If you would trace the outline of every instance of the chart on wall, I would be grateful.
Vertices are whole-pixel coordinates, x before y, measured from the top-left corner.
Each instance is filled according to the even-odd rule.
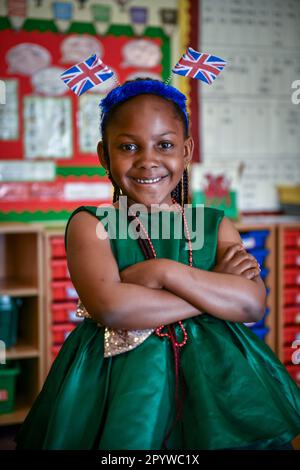
[[[300,103],[293,100],[293,85],[295,80],[300,78],[300,2],[296,0],[283,1],[279,0],[229,0],[225,2],[218,0],[201,0],[201,30],[200,49],[227,59],[226,71],[210,87],[200,83],[200,132],[202,148],[202,159],[206,161],[219,162],[238,161],[244,163],[244,171],[241,179],[239,193],[239,207],[242,212],[275,211],[279,208],[277,189],[278,184],[300,184]]]
[[[100,120],[99,102],[116,85],[116,81],[112,78],[93,88],[79,97],[72,93],[60,78],[61,73],[71,66],[82,61],[94,53],[114,71],[116,79],[121,83],[137,77],[148,76],[161,79],[169,68],[170,55],[169,40],[157,27],[156,34],[137,36],[133,34],[122,34],[122,28],[118,28],[120,33],[101,36],[81,32],[74,32],[66,34],[49,31],[35,31],[5,29],[1,31],[0,80],[5,84],[6,96],[6,104],[0,106],[0,143],[1,147],[0,168],[2,184],[0,194],[1,216],[14,211],[20,213],[24,211],[66,211],[78,206],[78,202],[110,202],[112,197],[112,186],[99,164],[96,152],[97,144],[101,137],[99,128]]]

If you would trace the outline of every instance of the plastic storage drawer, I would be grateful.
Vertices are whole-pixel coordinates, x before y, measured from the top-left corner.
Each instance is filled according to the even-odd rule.
[[[17,377],[20,372],[18,365],[12,366],[14,365],[0,365],[0,415],[5,413],[9,413],[14,411],[15,405],[15,395],[16,383]]]
[[[82,320],[82,318],[76,316],[77,302],[73,303],[74,302],[62,302],[60,303],[53,303],[51,308],[52,310],[52,319],[53,323],[77,322]]]
[[[284,231],[284,245],[287,247],[300,247],[300,229],[293,230],[289,229],[288,229]]]
[[[64,243],[64,237],[51,237],[51,254],[52,258],[65,258],[66,256],[65,248]]]
[[[300,268],[286,268],[285,270],[284,268],[283,277],[284,285],[287,286],[293,286],[300,285]]]
[[[62,301],[72,299],[78,299],[78,295],[71,281],[55,281],[51,283],[52,291],[52,300],[55,301]]]
[[[51,261],[51,276],[53,280],[68,279],[70,278],[66,259],[56,259]]]
[[[283,292],[284,299],[284,303],[285,305],[300,304],[300,287],[294,287],[290,288],[285,288]]]
[[[284,265],[287,266],[300,266],[300,249],[286,249],[284,252]]]
[[[300,340],[300,325],[298,325],[293,326],[287,326],[283,328],[283,333],[284,343],[287,344],[291,345],[295,340]]]
[[[254,256],[259,264],[263,267],[266,258],[269,253],[269,250],[262,248],[258,248],[260,249],[252,249],[246,250]]]
[[[299,345],[294,348],[293,348],[290,346],[285,346],[284,349],[284,363],[287,363],[300,364],[300,343]]]
[[[241,233],[240,234],[241,237],[245,248],[247,250],[255,248],[263,248],[265,245],[266,239],[269,234],[269,230],[260,230],[258,231],[252,231]]]
[[[53,343],[62,345],[61,344],[67,339],[68,336],[71,332],[76,326],[72,324],[61,324],[59,325],[53,325],[52,327],[52,331]]]
[[[13,346],[17,343],[18,324],[19,310],[22,304],[22,299],[12,297],[5,295],[2,296],[0,296],[0,339],[5,343],[5,347],[9,348]]]
[[[283,361],[285,364],[290,363],[291,363],[292,359],[292,354],[296,350],[289,346],[285,346],[283,350],[284,352],[284,356]]]
[[[295,306],[297,307],[288,307],[284,308],[283,313],[283,320],[284,324],[300,324],[300,306]]]

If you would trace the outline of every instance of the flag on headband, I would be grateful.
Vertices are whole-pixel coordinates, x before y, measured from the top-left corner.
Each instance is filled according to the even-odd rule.
[[[186,51],[172,70],[172,72],[180,75],[187,76],[201,80],[209,84],[211,84],[223,69],[226,65],[226,61],[218,57],[205,53],[197,52],[189,46]]]
[[[61,74],[61,78],[66,84],[75,94],[79,96],[88,90],[112,77],[114,74],[100,59],[96,54],[94,54],[84,61],[73,66]]]

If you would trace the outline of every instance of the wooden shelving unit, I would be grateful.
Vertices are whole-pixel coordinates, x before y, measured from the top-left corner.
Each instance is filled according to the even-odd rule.
[[[65,223],[61,223],[56,226],[53,225],[45,227],[44,238],[45,269],[44,270],[44,283],[46,287],[45,292],[45,314],[46,334],[45,343],[46,349],[45,354],[46,370],[49,370],[54,358],[60,348],[61,344],[67,336],[68,330],[74,328],[79,321],[66,315],[64,320],[57,322],[53,315],[53,308],[56,307],[69,305],[69,309],[68,313],[75,313],[78,297],[70,280],[68,270],[63,268],[62,272],[57,272],[53,267],[53,263],[61,263],[67,266],[66,261],[66,255],[64,247],[64,243]],[[53,328],[62,329],[61,340],[57,344],[53,332]],[[56,290],[54,286],[62,283],[61,291],[62,295],[57,297]],[[52,353],[54,348],[56,350],[56,354]]]
[[[266,258],[265,267],[269,270],[265,280],[265,284],[269,291],[267,298],[267,307],[270,311],[265,321],[265,325],[269,330],[265,339],[266,344],[276,353],[277,352],[276,343],[277,318],[276,311],[276,273],[277,269],[276,262],[276,226],[273,224],[255,223],[251,223],[245,219],[235,223],[235,225],[239,232],[244,234],[248,232],[267,230],[269,233],[266,239],[265,248],[270,252]]]
[[[57,257],[53,255],[53,239],[62,242],[65,230],[65,223],[56,224],[51,227],[40,224],[24,224],[10,223],[0,225],[0,295],[4,295],[23,298],[19,316],[18,339],[17,344],[7,350],[6,359],[17,360],[21,370],[17,380],[15,409],[12,413],[0,415],[0,425],[16,424],[23,421],[43,384],[46,375],[53,360],[53,329],[53,307],[70,301],[76,305],[75,298],[58,299],[53,297],[53,284],[61,282],[69,283],[68,276],[57,277],[53,275],[53,261],[63,260],[65,255]],[[284,262],[285,250],[284,239],[286,230],[294,230],[299,232],[300,240],[300,220],[296,222],[278,222],[277,217],[273,220],[244,218],[234,224],[241,234],[254,231],[268,230],[269,234],[266,239],[265,248],[269,250],[265,265],[269,271],[265,281],[266,285],[269,289],[267,305],[271,311],[266,318],[265,325],[270,329],[265,341],[284,363],[284,342],[283,338],[285,325],[284,312],[285,307],[284,294],[285,285],[284,276]],[[299,285],[294,287],[299,293],[299,308],[300,306],[300,276]],[[299,309],[299,335],[300,333],[300,307]]]
[[[0,223],[0,257],[2,261],[0,265],[0,294],[23,299],[18,316],[18,336],[17,343],[6,351],[6,360],[17,360],[20,368],[20,373],[17,378],[16,387],[15,408],[13,412],[0,415],[0,425],[18,424],[23,421],[42,386],[45,376],[45,369],[43,339],[44,332],[43,297],[43,226],[39,224],[5,223]]]

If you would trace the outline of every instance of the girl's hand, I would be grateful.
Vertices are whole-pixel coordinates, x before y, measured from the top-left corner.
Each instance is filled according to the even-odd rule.
[[[250,280],[258,276],[261,270],[260,266],[255,257],[246,251],[244,247],[240,244],[234,244],[228,248],[225,252],[223,257],[219,263],[215,266],[213,270],[214,272],[225,273],[229,274],[240,275]]]
[[[155,289],[162,289],[164,286],[163,275],[166,268],[164,262],[166,260],[159,258],[161,259],[153,259],[147,260],[140,262],[128,267],[120,272],[120,277],[122,282],[136,284]]]

